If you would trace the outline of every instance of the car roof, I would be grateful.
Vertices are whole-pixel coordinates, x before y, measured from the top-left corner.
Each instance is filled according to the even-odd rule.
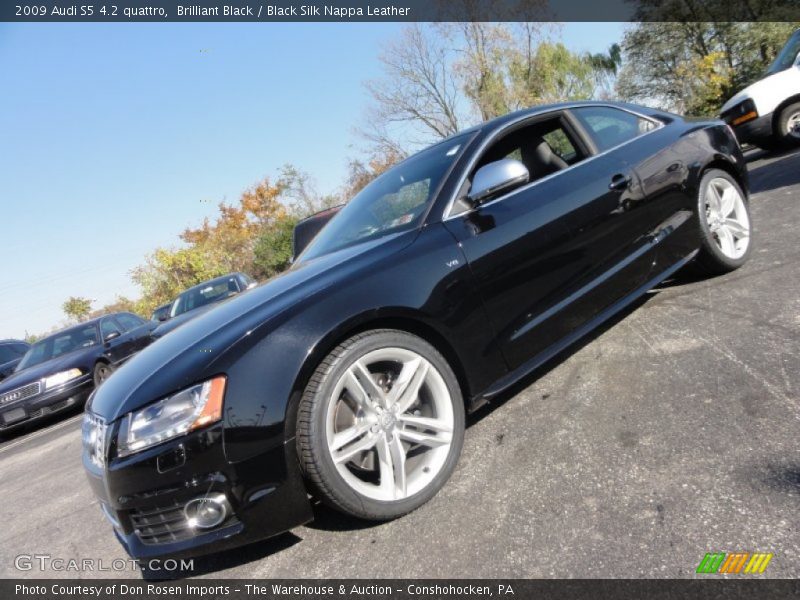
[[[61,329],[53,332],[34,342],[38,343],[54,336],[64,334],[62,333],[90,325],[97,325],[103,318],[113,317],[117,315],[126,314],[130,315],[131,313],[127,311],[117,311],[119,312],[105,314]]]
[[[30,343],[23,340],[15,339],[1,339],[0,341],[0,345],[5,344],[21,344],[30,345]]]
[[[238,275],[243,275],[239,272],[232,272],[225,275],[221,276],[202,282],[184,290],[180,295],[186,294],[188,292],[211,285],[224,281]],[[172,302],[168,303],[172,305]]]
[[[607,106],[630,110],[649,115],[660,111],[646,107],[618,101],[592,100],[581,100],[579,101],[569,101],[557,103],[544,104],[518,110],[492,119],[460,133],[464,133],[477,130],[492,130],[503,127],[510,122],[516,121],[523,118],[558,110],[588,106]]]

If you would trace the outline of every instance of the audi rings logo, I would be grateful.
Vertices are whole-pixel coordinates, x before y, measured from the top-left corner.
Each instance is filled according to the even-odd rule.
[[[13,392],[6,395],[2,397],[2,403],[6,403],[14,401],[20,398],[21,394],[18,392]]]

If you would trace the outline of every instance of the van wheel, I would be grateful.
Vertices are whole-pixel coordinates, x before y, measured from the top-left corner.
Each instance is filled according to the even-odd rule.
[[[796,146],[800,145],[800,102],[796,102],[785,107],[781,112],[778,118],[776,132],[777,142],[784,146]]]

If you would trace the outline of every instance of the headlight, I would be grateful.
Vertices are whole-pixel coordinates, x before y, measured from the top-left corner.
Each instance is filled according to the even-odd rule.
[[[751,98],[747,98],[722,114],[721,116],[730,126],[736,126],[743,123],[757,118],[759,115],[756,108],[755,102]]]
[[[219,376],[205,382],[197,384],[139,410],[129,413],[124,419],[119,433],[117,452],[119,456],[126,456],[213,423],[220,420],[222,415],[222,406],[226,380],[224,376]]]
[[[69,370],[63,371],[44,378],[44,388],[48,389],[62,384],[78,377],[82,374],[81,370],[77,368],[74,368]]]

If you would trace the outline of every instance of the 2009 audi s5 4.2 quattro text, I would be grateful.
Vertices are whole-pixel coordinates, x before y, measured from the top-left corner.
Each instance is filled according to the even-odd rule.
[[[223,304],[152,344],[112,375],[90,398],[83,426],[83,462],[91,485],[123,546],[135,557],[191,555],[235,546],[281,532],[312,519],[310,494],[349,515],[371,520],[393,519],[420,507],[443,487],[456,466],[464,437],[465,413],[490,400],[690,261],[713,275],[738,268],[752,252],[745,160],[729,127],[717,120],[691,120],[656,110],[616,103],[577,103],[538,107],[507,115],[451,137],[404,160],[366,186],[322,228],[285,273]]]

